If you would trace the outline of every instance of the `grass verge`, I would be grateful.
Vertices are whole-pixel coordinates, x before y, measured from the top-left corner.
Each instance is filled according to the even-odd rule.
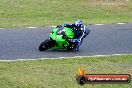
[[[68,59],[58,59],[52,60],[54,59],[45,60],[27,61],[6,62],[0,62],[0,88],[131,88],[132,86],[132,84],[101,84],[93,85],[89,84],[87,85],[81,86],[77,84],[75,78],[78,71],[79,64],[80,65],[87,70],[85,71],[89,74],[95,74],[99,73],[106,74],[111,73],[116,74],[120,73],[128,74],[132,75],[132,55],[128,55],[124,56],[117,56],[99,57],[80,58]]]
[[[0,0],[0,27],[17,27],[36,26],[41,26],[54,25],[66,23],[74,23],[72,22],[76,19],[81,19],[85,24],[94,23],[106,23],[125,22],[132,22],[132,0],[80,0],[82,1],[78,0]]]

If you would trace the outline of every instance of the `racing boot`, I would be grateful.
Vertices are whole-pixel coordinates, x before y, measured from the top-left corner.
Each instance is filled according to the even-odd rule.
[[[81,44],[81,41],[78,41],[76,47],[75,46],[75,51],[79,51],[79,48]]]
[[[75,51],[79,51],[79,45],[77,45],[75,49]]]

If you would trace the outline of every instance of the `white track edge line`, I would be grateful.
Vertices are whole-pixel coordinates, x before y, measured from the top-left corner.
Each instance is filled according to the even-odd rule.
[[[7,62],[20,61],[33,61],[38,60],[51,59],[61,59],[74,58],[78,58],[91,57],[103,57],[116,56],[121,56],[128,55],[132,55],[132,54],[112,54],[108,55],[98,55],[84,56],[79,56],[69,57],[65,57],[51,58],[47,58],[33,59],[23,59],[9,60],[0,60],[0,62]]]
[[[53,27],[58,27],[56,26],[50,26]]]
[[[30,29],[36,28],[38,27],[25,27],[28,28],[32,28]]]
[[[94,24],[97,25],[106,25],[104,24]]]
[[[4,29],[5,28],[0,28],[0,29]]]
[[[127,24],[125,23],[115,23],[118,24]]]
[[[30,28],[33,29],[38,27],[24,27],[26,28]],[[126,23],[114,23],[117,24],[128,24]],[[93,24],[96,25],[107,25],[105,24]],[[58,27],[56,26],[50,26],[53,27]],[[0,28],[1,29],[6,29],[4,28]]]

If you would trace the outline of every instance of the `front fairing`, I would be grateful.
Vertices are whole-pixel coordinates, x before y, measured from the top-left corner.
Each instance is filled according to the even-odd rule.
[[[50,38],[52,38],[55,42],[56,40],[57,45],[56,48],[64,48],[70,44],[66,41],[66,39],[61,38],[64,36],[60,34],[60,35],[57,34],[58,30],[57,28],[53,28],[50,33]]]

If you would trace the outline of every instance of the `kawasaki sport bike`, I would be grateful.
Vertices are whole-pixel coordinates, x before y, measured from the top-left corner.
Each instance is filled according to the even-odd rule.
[[[49,35],[50,35],[50,37],[40,44],[39,49],[41,51],[43,51],[54,48],[57,49],[61,49],[74,50],[77,44],[76,41],[76,39],[73,39],[74,35],[74,33],[71,28],[64,27],[62,30],[59,30],[59,28],[52,28],[52,29]]]

